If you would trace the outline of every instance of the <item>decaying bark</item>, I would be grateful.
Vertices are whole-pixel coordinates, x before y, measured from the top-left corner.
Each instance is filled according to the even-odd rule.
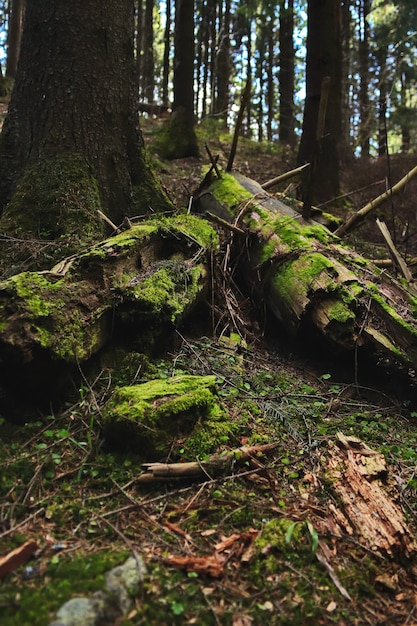
[[[14,367],[18,368],[33,363],[36,376],[47,377],[61,365],[80,364],[90,358],[114,336],[123,337],[123,333],[128,334],[131,346],[135,341],[146,347],[181,323],[202,296],[206,287],[205,250],[216,245],[216,233],[204,220],[184,215],[171,218],[149,220],[92,247],[86,252],[64,260],[49,271],[20,273],[0,282],[0,367],[4,381]],[[47,362],[51,367],[44,369]]]
[[[400,505],[386,487],[388,472],[384,456],[380,453],[373,450],[355,437],[347,437],[340,433],[337,437],[337,446],[331,447],[327,467],[328,475],[331,479],[332,488],[340,499],[342,511],[345,517],[343,524],[341,512],[338,513],[338,526],[342,525],[345,532],[353,535],[353,529],[367,547],[380,554],[398,558],[415,556],[417,546],[410,533]]]
[[[239,240],[240,251],[247,249],[246,266],[240,256],[241,272],[255,300],[266,303],[281,325],[294,336],[305,330],[318,334],[335,348],[366,351],[372,354],[382,352],[396,362],[401,362],[413,368],[417,367],[417,326],[416,315],[417,305],[416,292],[413,285],[404,286],[389,275],[344,245],[340,239],[319,223],[304,220],[298,212],[265,192],[260,185],[240,175],[224,175],[221,180],[215,180],[200,200],[200,210],[215,213],[246,230],[246,241]]]

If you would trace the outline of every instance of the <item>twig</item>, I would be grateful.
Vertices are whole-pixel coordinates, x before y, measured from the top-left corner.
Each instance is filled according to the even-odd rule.
[[[245,235],[245,231],[244,231],[238,227],[208,211],[206,211],[205,214],[210,220],[215,222],[221,226],[227,229],[237,233],[241,235]]]
[[[216,174],[217,178],[221,179],[221,174],[217,165],[218,160],[220,155],[216,155],[216,158],[214,158],[207,143],[206,142],[205,147],[211,163],[211,165],[214,170]]]
[[[389,252],[394,264],[399,270],[408,283],[413,282],[413,277],[406,263],[397,249],[395,245],[388,229],[385,223],[377,218],[376,223],[383,237],[388,248]]]
[[[45,507],[43,507],[37,511],[26,518],[21,522],[12,527],[0,534],[0,539],[1,539],[7,536],[15,531],[19,528],[23,526],[37,516],[45,511]]]
[[[106,223],[112,227],[115,232],[119,234],[121,232],[119,228],[100,210],[98,209],[97,211],[100,216]]]

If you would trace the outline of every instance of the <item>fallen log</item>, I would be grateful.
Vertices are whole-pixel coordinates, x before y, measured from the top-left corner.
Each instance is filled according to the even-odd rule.
[[[208,211],[230,221],[233,225],[246,230],[245,238],[233,233],[236,249],[240,250],[240,272],[255,301],[266,303],[281,326],[295,336],[305,331],[317,334],[334,348],[353,351],[360,350],[375,356],[382,353],[396,363],[402,363],[413,369],[417,367],[417,294],[414,284],[405,286],[348,247],[324,226],[311,220],[306,221],[296,210],[266,193],[258,183],[241,175],[224,175],[212,183],[199,199],[199,211]],[[246,258],[242,260],[242,253],[246,249]]]
[[[61,365],[64,370],[71,364],[77,367],[89,359],[117,334],[121,336],[128,334],[131,346],[134,340],[145,348],[153,345],[182,322],[203,296],[207,285],[206,250],[216,246],[217,234],[207,222],[190,215],[180,215],[175,217],[150,219],[99,243],[84,252],[64,260],[49,271],[20,273],[0,282],[0,369],[3,381],[26,378],[34,380],[34,386],[46,381],[52,389]]]

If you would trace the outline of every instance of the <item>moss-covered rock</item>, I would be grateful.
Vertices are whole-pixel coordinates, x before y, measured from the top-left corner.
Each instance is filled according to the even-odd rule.
[[[163,459],[169,454],[174,440],[189,435],[197,424],[204,421],[212,411],[218,411],[215,395],[215,376],[202,376],[182,375],[166,379],[158,379],[137,385],[118,388],[103,410],[103,424],[105,439],[110,446],[123,450],[135,451],[147,460]]]

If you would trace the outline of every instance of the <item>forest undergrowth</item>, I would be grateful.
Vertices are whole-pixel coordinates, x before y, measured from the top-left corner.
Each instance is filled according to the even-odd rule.
[[[179,331],[168,352],[148,362],[134,359],[121,371],[105,365],[92,377],[82,370],[72,399],[59,409],[21,413],[19,423],[11,423],[4,408],[0,421],[0,533],[2,557],[29,541],[37,542],[31,559],[6,574],[0,583],[0,621],[2,625],[45,625],[53,621],[59,607],[73,596],[88,596],[102,589],[105,572],[134,554],[142,556],[147,570],[141,586],[121,624],[190,624],[243,626],[269,624],[417,624],[417,572],[415,555],[386,553],[367,543],[343,517],[343,509],[328,465],[339,433],[362,441],[386,459],[386,471],[380,481],[406,520],[409,544],[413,545],[417,523],[417,408],[413,373],[389,370],[383,362],[374,370],[350,357],[336,357],[302,342],[297,344],[269,329],[263,314],[255,321],[248,302],[238,291],[232,297],[223,292],[224,318],[217,311],[216,317]],[[202,478],[141,482],[145,470],[140,455],[114,451],[103,442],[101,413],[116,384],[136,384],[154,378],[164,379],[186,373],[215,375],[218,401],[227,419],[219,422],[209,436],[192,441],[174,440],[168,457],[160,461],[209,463],[213,454],[233,455],[233,461],[220,476],[208,470]],[[168,163],[152,155],[159,174],[178,207],[185,206],[201,179],[201,169],[206,163],[204,144],[210,139],[210,150],[227,156],[231,138],[210,131],[200,134],[202,158]],[[236,168],[261,182],[295,166],[290,152],[244,140],[239,145]],[[415,256],[412,199],[403,194],[401,209],[393,221],[406,254]],[[349,199],[358,208],[375,195],[374,180],[385,179],[381,162],[367,176],[352,169],[350,181],[365,189]],[[158,122],[144,123],[145,137],[150,147]],[[258,450],[242,463],[239,450],[248,446]],[[343,173],[345,192],[352,190],[347,168]],[[370,226],[360,230],[363,248]],[[405,156],[395,173],[408,167]],[[379,246],[377,235],[368,238]],[[291,186],[285,193],[297,193]],[[387,219],[394,214],[387,208]]]

